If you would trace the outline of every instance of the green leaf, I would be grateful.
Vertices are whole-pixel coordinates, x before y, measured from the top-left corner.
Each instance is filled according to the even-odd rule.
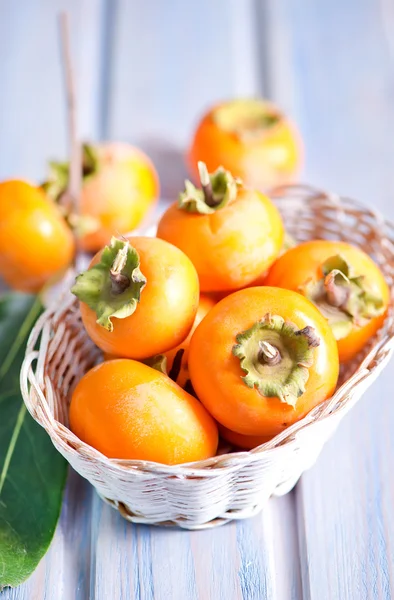
[[[22,400],[19,384],[19,375],[28,336],[33,325],[42,310],[42,306],[38,297],[14,293],[0,298],[0,590],[6,586],[17,586],[30,576],[46,552],[54,534],[60,511],[67,469],[67,463],[54,447],[47,433],[29,415]]]

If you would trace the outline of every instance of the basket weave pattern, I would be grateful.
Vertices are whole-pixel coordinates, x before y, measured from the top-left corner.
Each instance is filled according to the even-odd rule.
[[[123,516],[133,522],[162,525],[177,525],[190,529],[211,527],[236,518],[246,518],[258,513],[270,496],[284,494],[292,488],[302,473],[315,462],[323,445],[335,430],[338,424],[386,365],[394,348],[394,227],[375,213],[356,202],[304,186],[287,186],[277,189],[271,194],[280,210],[289,233],[299,241],[319,238],[344,240],[362,247],[381,268],[391,289],[390,307],[384,326],[362,355],[342,370],[340,385],[332,398],[316,408],[303,419],[270,441],[251,451],[222,454],[211,459],[179,466],[168,466],[142,461],[109,459],[78,439],[68,428],[68,407],[72,390],[83,374],[102,357],[84,331],[75,299],[68,292],[61,304],[48,309],[39,320],[31,333],[21,374],[22,393],[29,412],[47,431],[56,447],[74,469],[93,484],[102,498],[118,509]]]

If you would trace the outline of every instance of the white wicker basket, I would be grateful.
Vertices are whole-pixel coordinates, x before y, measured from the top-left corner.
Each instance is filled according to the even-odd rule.
[[[302,473],[315,462],[323,445],[332,434],[343,417],[352,407],[388,362],[394,347],[394,226],[386,222],[373,211],[355,202],[303,186],[289,186],[275,190],[272,194],[283,216],[288,232],[299,241],[316,238],[339,239],[359,245],[372,256],[384,273],[392,292],[389,312],[383,328],[362,355],[342,372],[340,385],[332,398],[316,408],[302,420],[267,443],[251,451],[227,453],[205,461],[177,466],[167,466],[141,461],[109,459],[77,438],[67,427],[70,392],[77,381],[101,356],[84,332],[75,300],[68,293],[61,305],[51,307],[42,315],[31,334],[21,374],[22,393],[29,412],[47,431],[56,447],[78,473],[90,481],[100,495],[130,521],[158,525],[176,525],[190,529],[211,527],[230,520],[250,517],[259,512],[270,496],[286,494],[295,484]]]

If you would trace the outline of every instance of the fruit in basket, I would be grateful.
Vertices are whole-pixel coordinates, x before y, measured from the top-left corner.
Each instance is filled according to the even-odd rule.
[[[149,210],[156,204],[159,193],[159,180],[155,169],[151,161],[141,150],[125,143],[108,142],[92,145],[84,144],[82,168],[83,177],[78,217],[72,213],[67,216],[80,239],[80,245],[83,250],[96,252],[111,240],[111,236],[129,232],[138,227]],[[60,200],[68,184],[69,172],[69,164],[53,162],[50,165],[50,176],[43,186],[52,199]]]
[[[336,342],[327,321],[313,304],[301,295],[292,291],[268,287],[246,288],[225,298],[209,311],[192,336],[189,352],[189,370],[193,386],[199,398],[217,421],[232,431],[246,435],[272,437],[303,417],[314,407],[331,396],[336,386],[339,370],[338,352]]]
[[[180,194],[178,202],[171,205],[163,215],[158,226],[157,236],[177,246],[187,254],[195,266],[199,275],[201,291],[210,292],[238,289],[249,284],[274,262],[282,247],[284,232],[282,221],[278,211],[269,198],[257,191],[244,188],[242,183],[222,168],[209,175],[204,164],[200,163],[201,190],[186,180],[184,192]]]
[[[74,257],[74,244],[73,237],[57,206],[47,197],[41,189],[21,180],[9,180],[0,183],[0,274],[11,288],[27,292],[38,292],[46,282],[68,267]]]
[[[272,267],[266,281],[267,285],[290,289],[301,293],[311,300],[328,320],[338,344],[340,362],[350,361],[359,352],[383,324],[389,300],[389,288],[379,268],[367,254],[359,248],[344,242],[321,240],[316,240],[303,243],[285,253]]]
[[[170,465],[205,459],[215,455],[218,443],[217,427],[213,419],[199,402],[166,376],[150,367],[136,361],[127,359],[118,359],[102,363],[90,370],[79,382],[72,396],[69,415],[71,429],[81,440],[95,448],[109,458],[146,460]]]
[[[127,236],[122,239],[113,238],[110,246],[106,247],[94,257],[88,270],[78,276],[72,291],[81,301],[80,307],[83,323],[91,339],[106,353],[127,358],[144,359],[156,354],[163,353],[181,343],[187,336],[193,324],[196,315],[199,299],[199,286],[197,273],[189,258],[175,246],[157,238]]]
[[[216,105],[207,112],[197,126],[187,157],[188,166],[193,178],[198,182],[198,161],[204,161],[211,172],[221,165],[235,176],[242,178],[247,185],[262,190],[275,186],[296,181],[302,160],[301,137],[292,123],[274,104],[265,100],[253,98],[232,100]]]
[[[248,450],[255,448],[263,444],[272,439],[272,436],[262,436],[244,435],[230,430],[219,424],[219,432],[222,439],[230,443],[238,448]]]

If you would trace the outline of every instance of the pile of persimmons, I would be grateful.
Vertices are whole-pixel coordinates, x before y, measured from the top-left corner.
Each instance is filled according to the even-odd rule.
[[[77,276],[71,291],[79,299],[82,320],[87,333],[103,353],[103,360],[81,378],[72,394],[69,416],[70,428],[78,437],[110,458],[148,460],[171,465],[210,458],[217,453],[219,436],[239,448],[249,449],[264,443],[300,419],[335,391],[340,365],[352,359],[383,324],[390,293],[381,271],[363,250],[343,242],[315,240],[297,245],[285,235],[285,226],[274,203],[261,190],[294,180],[300,163],[300,139],[294,127],[275,106],[259,99],[226,102],[211,109],[200,122],[188,153],[188,163],[192,178],[159,220],[156,238],[131,234],[158,198],[158,179],[152,163],[140,150],[125,144],[84,145],[82,166],[83,185],[77,214],[68,196],[69,164],[52,162],[48,179],[40,188],[17,180],[0,183],[0,273],[12,288],[36,293],[72,263],[76,247],[95,254],[88,269]]]

